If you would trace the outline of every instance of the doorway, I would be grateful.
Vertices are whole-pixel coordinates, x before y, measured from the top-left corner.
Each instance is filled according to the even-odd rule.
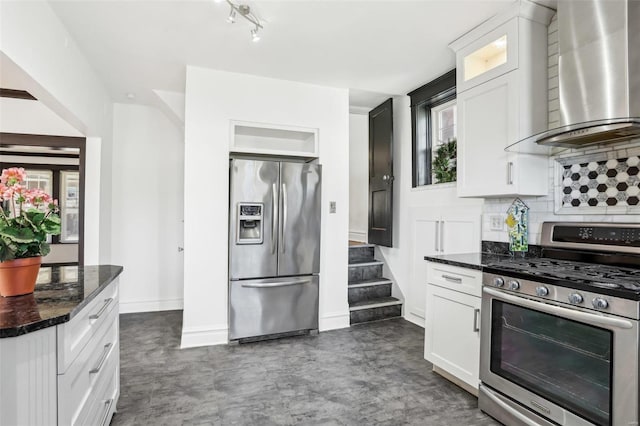
[[[27,173],[27,187],[43,189],[59,202],[62,231],[59,236],[53,236],[51,242],[51,253],[43,258],[43,264],[84,265],[85,155],[86,139],[82,137],[55,136],[11,133],[0,133],[0,168],[23,167]]]

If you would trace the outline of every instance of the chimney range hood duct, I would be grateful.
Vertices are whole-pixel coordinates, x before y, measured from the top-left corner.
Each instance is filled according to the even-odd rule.
[[[559,0],[557,9],[559,44],[559,89],[560,121],[561,127],[532,137],[538,144],[574,148],[595,144],[613,143],[640,137],[640,0]]]

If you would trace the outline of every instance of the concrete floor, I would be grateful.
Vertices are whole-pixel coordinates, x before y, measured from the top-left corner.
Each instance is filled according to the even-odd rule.
[[[477,399],[431,371],[431,364],[423,359],[423,330],[402,319],[397,319],[359,325],[318,335],[283,339],[258,343],[179,350],[182,316],[182,311],[121,315],[121,393],[117,412],[111,425],[206,425],[448,425],[498,425],[478,409]]]

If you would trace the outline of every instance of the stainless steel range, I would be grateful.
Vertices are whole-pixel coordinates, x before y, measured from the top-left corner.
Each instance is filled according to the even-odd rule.
[[[550,223],[543,223],[543,258],[511,259],[489,264],[483,270],[480,385],[479,404],[481,409],[507,425],[638,425],[639,416],[640,266],[640,224],[572,223]]]

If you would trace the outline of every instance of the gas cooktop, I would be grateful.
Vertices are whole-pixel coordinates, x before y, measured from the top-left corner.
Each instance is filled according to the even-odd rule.
[[[540,282],[615,296],[627,299],[640,300],[640,224],[586,223],[566,223],[544,222],[542,233],[543,258],[511,258],[487,264],[483,269],[484,272]]]
[[[590,291],[598,292],[625,297],[623,293],[628,293],[630,298],[640,298],[640,269],[628,268],[606,265],[548,258],[527,258],[523,259],[511,259],[487,264],[484,270],[493,273],[497,273],[555,284],[567,287],[584,288],[594,287]],[[618,290],[613,292],[605,290]]]

